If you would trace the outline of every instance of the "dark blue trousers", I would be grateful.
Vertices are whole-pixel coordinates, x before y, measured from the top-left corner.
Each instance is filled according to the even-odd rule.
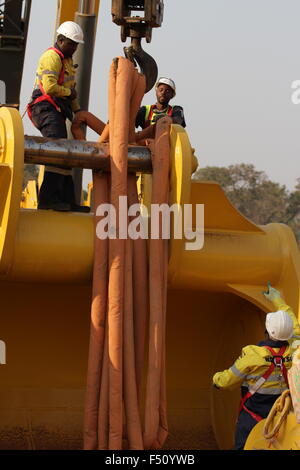
[[[248,413],[244,410],[242,410],[238,418],[237,425],[236,424],[235,443],[235,450],[243,450],[244,447],[247,439],[252,429],[257,423],[257,421]]]
[[[59,173],[49,172],[45,171],[44,179],[39,192],[39,204],[43,205],[51,203],[67,203],[72,205],[75,204],[75,196],[73,179],[71,175],[63,175]],[[46,101],[37,104],[32,107],[32,119],[36,126],[44,137],[53,138],[67,138],[66,119],[63,113],[56,110],[52,104]]]

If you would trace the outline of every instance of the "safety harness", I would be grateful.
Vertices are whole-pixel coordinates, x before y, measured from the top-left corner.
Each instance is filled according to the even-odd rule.
[[[159,113],[154,113],[154,109],[156,108],[156,105],[146,105],[145,121],[144,128],[148,127],[150,125],[155,123],[153,121],[152,123],[153,116],[154,114],[158,114]],[[172,106],[168,105],[168,108],[166,113],[161,113],[159,114],[164,114],[170,116],[171,118],[173,109]]]
[[[43,88],[41,80],[39,78],[39,88],[42,94],[42,95],[37,98],[33,101],[27,105],[27,110],[28,116],[34,125],[35,125],[34,121],[32,119],[32,106],[38,103],[43,101],[47,101],[51,103],[55,108],[58,112],[62,112],[60,108],[55,102],[51,96],[45,92],[44,88]],[[62,62],[62,66],[58,80],[58,85],[62,85],[64,81],[64,77],[65,73],[64,64],[63,59],[64,61],[64,54],[58,49],[54,47],[51,47],[47,50],[54,50],[60,57]]]
[[[287,385],[288,385],[288,381],[287,370],[285,366],[284,361],[283,355],[287,347],[286,345],[281,347],[277,354],[272,348],[268,346],[263,346],[271,352],[272,356],[272,362],[270,366],[267,370],[255,383],[249,390],[241,399],[239,413],[244,409],[247,412],[258,422],[262,420],[263,418],[257,414],[250,410],[245,406],[245,402],[252,396],[257,392],[257,391],[264,383],[271,374],[276,367],[280,367],[282,374]]]

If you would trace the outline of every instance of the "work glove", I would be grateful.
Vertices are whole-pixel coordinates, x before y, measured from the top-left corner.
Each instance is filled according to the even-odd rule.
[[[268,291],[263,291],[263,295],[270,301],[273,302],[273,301],[281,298],[281,295],[279,291],[272,287],[270,282],[269,281],[267,285],[268,287]]]
[[[77,92],[74,87],[73,89],[72,87],[71,92],[71,94],[69,96],[71,100],[72,101],[77,98]]]

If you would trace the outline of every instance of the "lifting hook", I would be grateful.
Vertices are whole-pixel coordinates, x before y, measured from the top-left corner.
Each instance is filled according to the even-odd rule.
[[[146,79],[146,92],[150,91],[156,82],[158,74],[158,68],[154,58],[144,51],[141,45],[141,39],[145,37],[147,43],[151,42],[152,32],[152,28],[161,26],[163,18],[163,11],[164,7],[163,0],[112,0],[112,21],[121,27],[121,38],[122,42],[126,41],[127,37],[131,37],[131,45],[124,48],[125,57],[133,62],[136,67],[136,63],[140,67],[141,73],[145,75]],[[139,16],[135,13],[143,13],[145,16]]]
[[[143,50],[141,46],[141,38],[132,38],[130,47],[124,47],[124,53],[126,58],[132,61],[134,65],[138,64],[140,68],[142,74],[144,74],[146,78],[146,88],[145,93],[151,90],[155,83],[157,79],[158,73],[158,68],[156,62],[153,57]]]

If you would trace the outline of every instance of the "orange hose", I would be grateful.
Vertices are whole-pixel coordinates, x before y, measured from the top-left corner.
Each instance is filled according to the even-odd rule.
[[[71,131],[75,139],[81,140],[85,140],[85,134],[82,125],[86,125],[92,129],[95,132],[100,135],[103,131],[105,127],[105,124],[93,114],[87,111],[78,111],[76,114],[71,126]]]
[[[108,297],[109,297],[108,308],[108,343],[109,365],[109,448],[111,450],[117,450],[122,448],[123,411],[122,400],[123,393],[122,354],[122,350],[123,346],[122,341],[122,330],[124,291],[123,292],[125,241],[118,239],[109,239],[109,263],[110,267],[109,274]],[[118,100],[119,85],[116,79],[121,62],[119,58],[117,71],[114,62],[110,69],[109,101],[110,141],[111,169],[111,190],[110,201],[116,210],[117,218],[117,222],[119,219],[119,195],[126,195],[127,177],[126,160],[127,154],[121,150],[125,148],[125,143],[128,136],[128,129],[126,129],[126,121],[119,129],[120,123],[119,114],[126,115],[126,109],[122,100],[123,96]],[[119,228],[117,223],[116,231],[118,238]]]
[[[135,174],[127,176],[127,163],[128,143],[134,143],[140,137],[134,131],[135,118],[145,91],[145,77],[138,73],[131,62],[123,58],[117,58],[110,67],[109,92],[109,124],[101,123],[101,135],[98,142],[106,142],[109,136],[109,150],[111,161],[111,177],[98,173],[94,173],[94,208],[104,202],[110,202],[116,210],[116,239],[102,240],[96,239],[93,284],[93,296],[85,416],[85,449],[122,449],[124,438],[130,450],[161,448],[168,434],[165,379],[165,335],[168,255],[166,240],[150,240],[150,262],[147,266],[147,240],[125,240],[127,232],[122,236],[119,220],[120,212],[119,197],[128,195],[128,205],[138,204]],[[169,135],[171,119],[167,117],[160,120],[157,125],[142,133],[142,140],[155,135],[153,158],[153,176],[152,203],[168,203]],[[148,319],[149,321],[149,338],[147,380],[145,398],[144,431],[142,427],[141,413],[143,372],[145,368],[145,342]],[[90,122],[90,116],[80,114],[74,130],[76,138],[82,137],[79,122]],[[99,221],[95,216],[95,224]]]
[[[125,295],[124,318],[124,400],[126,420],[126,432],[130,450],[142,450],[143,446],[142,431],[139,413],[138,399],[136,379],[135,364],[134,336],[133,315],[133,306],[132,263],[132,239],[126,239],[126,259],[125,282]]]
[[[138,142],[140,146],[141,145],[145,145],[147,139],[154,139],[155,137],[156,124],[149,126],[142,130],[143,131],[136,132],[135,137],[136,142]]]
[[[135,71],[133,78],[134,78],[132,86],[132,92],[130,104],[129,125],[129,143],[135,143],[136,141],[135,128],[135,124],[136,116],[139,110],[141,102],[145,92],[146,87],[146,83],[145,76],[139,74]]]
[[[164,335],[165,321],[165,286],[167,275],[166,270],[165,241],[161,239],[157,239],[150,238],[150,314],[149,337],[149,359],[146,392],[145,418],[144,444],[146,449],[158,448],[163,442],[167,434],[165,401],[162,389],[165,385],[164,374],[163,370],[165,341]],[[159,120],[156,127],[156,131],[152,164],[153,168],[152,181],[152,204],[157,204],[168,203],[168,187],[169,161],[170,147],[169,140],[171,120],[168,116]],[[160,237],[162,233],[162,225],[160,222]]]
[[[108,345],[108,321],[106,318],[106,327],[104,347],[104,354],[102,371],[100,372],[101,380],[101,387],[99,397],[99,401],[98,426],[97,428],[98,432],[98,450],[104,450],[108,449],[109,423],[109,373],[108,366],[109,368]]]
[[[157,449],[161,449],[168,435],[167,407],[166,386],[166,347],[165,343],[166,333],[166,320],[167,298],[167,284],[168,262],[168,241],[164,239],[163,244],[164,244],[163,251],[164,249],[163,258],[163,280],[162,284],[163,288],[163,320],[162,333],[164,340],[162,354],[161,384],[160,393],[160,423],[156,447]]]
[[[134,340],[136,356],[135,362],[137,387],[139,399],[141,403],[142,383],[144,364],[146,327],[149,314],[148,261],[147,250],[147,240],[139,238],[133,242],[133,276],[134,296],[133,300],[134,318]],[[135,175],[128,175],[128,205],[138,204],[138,199],[136,181]]]
[[[134,307],[134,332],[135,356],[136,378],[139,401],[141,401],[141,391],[144,362],[145,337],[146,331],[146,323],[148,311],[148,294],[147,253],[146,240],[138,239],[133,242],[133,263],[134,289],[133,301]],[[136,143],[135,124],[136,116],[146,89],[146,77],[133,70],[132,90],[130,103],[129,126],[129,143]],[[136,181],[135,175],[128,175],[128,202],[129,206],[138,203],[138,199]]]
[[[162,311],[163,315],[162,328],[163,341],[161,377],[160,400],[160,423],[156,448],[160,449],[163,445],[168,435],[167,407],[166,386],[166,346],[165,342],[166,336],[166,323],[167,301],[168,270],[168,260],[169,256],[168,251],[168,240],[162,240],[162,247],[163,252],[162,261],[162,278],[163,300],[163,304]],[[166,165],[164,167],[164,177],[166,182],[163,198],[168,202],[169,183],[168,173],[169,171],[167,167],[170,166],[170,149],[169,138],[171,121],[167,125],[167,135],[164,136],[165,142],[165,154],[164,156]]]
[[[93,291],[92,299],[90,335],[88,369],[86,392],[85,421],[84,428],[84,449],[97,449],[98,408],[99,404],[100,383],[100,379],[103,361],[104,336],[105,332],[105,323],[107,304],[107,256],[108,244],[107,240],[101,240],[95,236],[94,243]],[[108,199],[107,184],[107,175],[95,173],[93,174],[94,182],[94,205],[96,209],[102,203],[106,203]],[[96,233],[96,227],[101,218],[95,215],[94,220]]]
[[[99,136],[98,142],[102,143],[104,142],[108,142],[109,140],[109,124],[108,122],[105,126],[105,127],[100,137]]]
[[[134,326],[134,319],[133,315],[134,305],[136,311],[136,292],[137,286],[133,289],[133,246],[137,243],[127,238],[126,245],[126,262],[125,285],[124,337],[124,399],[126,419],[126,433],[128,438],[129,448],[133,450],[143,449],[143,444],[142,431],[139,410],[140,386],[140,378],[141,374],[139,362],[139,378],[137,382],[136,369],[136,360],[137,354],[140,354],[140,341],[138,344],[138,349],[135,351],[135,347],[136,330],[142,341],[144,340],[144,331],[139,330],[143,327],[143,323],[138,322]],[[130,111],[129,118],[128,141],[134,143],[135,141],[135,118],[145,91],[145,78],[138,74],[132,67],[131,76],[131,98],[129,108]],[[136,179],[135,175],[130,175],[127,180],[128,184],[127,192],[129,206],[134,196],[137,201],[137,196]],[[143,360],[143,349],[141,361]],[[142,258],[139,263],[143,262]],[[132,197],[130,193],[134,193]],[[147,280],[145,276],[144,282]]]

